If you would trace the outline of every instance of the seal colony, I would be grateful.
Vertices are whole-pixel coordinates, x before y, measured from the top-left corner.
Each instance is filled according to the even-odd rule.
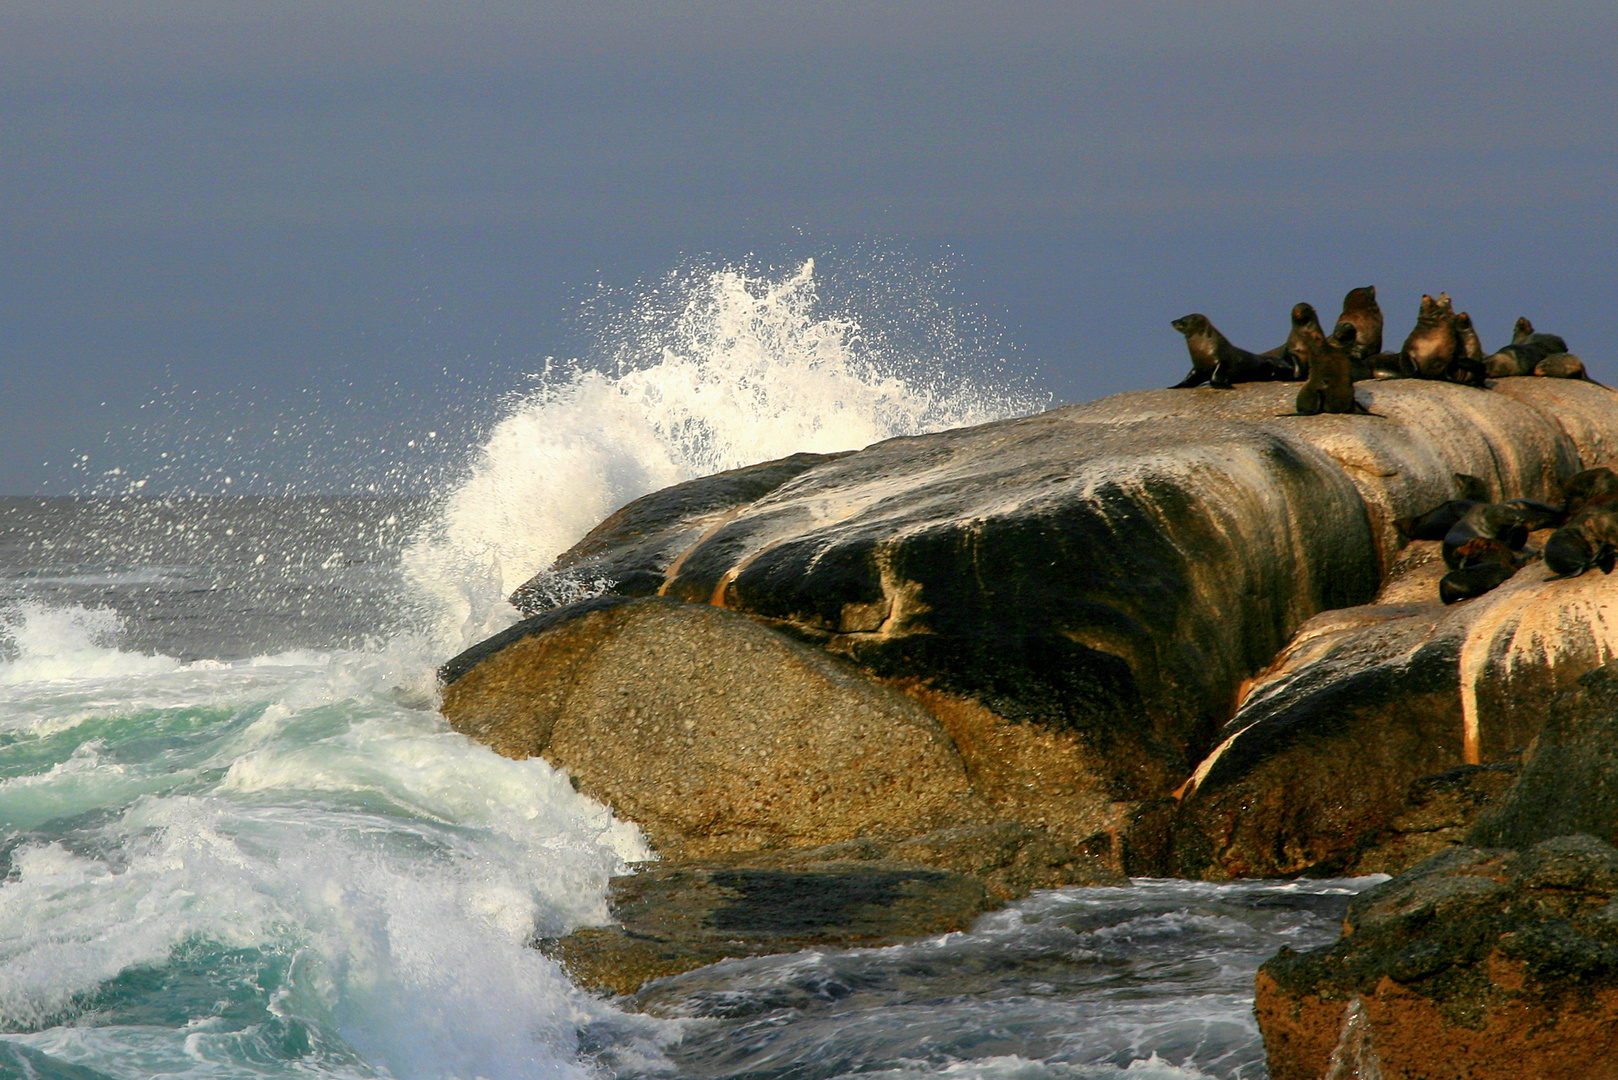
[[[1525,316],[1516,319],[1511,343],[1487,355],[1468,312],[1455,312],[1448,293],[1421,296],[1415,323],[1398,352],[1382,352],[1384,322],[1374,285],[1349,290],[1331,334],[1325,333],[1312,304],[1298,303],[1291,309],[1291,328],[1284,344],[1259,355],[1233,345],[1203,313],[1188,313],[1170,324],[1185,336],[1193,370],[1172,389],[1208,386],[1224,390],[1241,381],[1305,381],[1295,403],[1298,415],[1369,413],[1354,397],[1353,382],[1375,379],[1416,378],[1447,381],[1487,390],[1490,379],[1527,375],[1590,380],[1581,361],[1559,335],[1539,333]]]
[[[1304,381],[1295,401],[1295,415],[1373,415],[1354,395],[1356,381],[1409,378],[1445,381],[1487,390],[1490,380],[1526,375],[1590,380],[1582,362],[1559,335],[1538,332],[1526,316],[1515,320],[1510,344],[1486,354],[1469,312],[1455,312],[1449,293],[1421,296],[1414,325],[1397,353],[1382,351],[1384,320],[1373,285],[1349,290],[1331,334],[1325,334],[1314,306],[1302,301],[1292,307],[1286,343],[1258,355],[1234,346],[1203,313],[1192,313],[1170,323],[1185,336],[1193,371],[1171,390],[1207,386],[1222,389],[1247,381]],[[1440,599],[1447,605],[1480,596],[1505,582],[1528,563],[1541,558],[1556,576],[1576,576],[1595,566],[1610,574],[1618,560],[1618,474],[1602,466],[1572,478],[1561,507],[1519,498],[1489,504],[1482,480],[1457,473],[1461,496],[1396,524],[1408,539],[1439,540],[1448,571],[1439,584]],[[1556,528],[1541,550],[1527,549],[1531,533]]]

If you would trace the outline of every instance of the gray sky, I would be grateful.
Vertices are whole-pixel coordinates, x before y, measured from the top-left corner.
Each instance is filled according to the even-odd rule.
[[[1615,251],[1618,6],[1607,3],[1138,3],[521,3],[10,0],[0,15],[0,494],[70,490],[69,452],[185,486],[233,455],[276,484],[343,486],[384,460],[456,461],[505,394],[548,355],[588,355],[591,327],[576,312],[598,283],[624,291],[694,257],[784,266],[814,256],[831,297],[879,252],[952,265],[956,302],[1004,330],[993,346],[1062,401],[1177,381],[1187,362],[1168,320],[1197,309],[1250,349],[1279,343],[1296,300],[1332,310],[1348,287],[1376,283],[1396,348],[1423,291],[1449,291],[1495,346],[1519,313],[1566,337],[1599,379],[1618,382],[1608,309]],[[432,449],[404,447],[430,427],[444,433]]]

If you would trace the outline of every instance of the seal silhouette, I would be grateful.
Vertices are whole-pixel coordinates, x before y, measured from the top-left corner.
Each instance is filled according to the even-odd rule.
[[[1191,388],[1207,383],[1215,388],[1228,389],[1236,382],[1269,381],[1291,381],[1294,377],[1293,364],[1282,359],[1258,355],[1236,347],[1201,313],[1193,313],[1171,321],[1171,326],[1185,336],[1192,363],[1192,373],[1171,388]]]
[[[1484,386],[1487,375],[1487,366],[1483,348],[1468,312],[1455,313],[1453,323],[1457,341],[1455,354],[1447,374],[1451,381],[1479,387]]]

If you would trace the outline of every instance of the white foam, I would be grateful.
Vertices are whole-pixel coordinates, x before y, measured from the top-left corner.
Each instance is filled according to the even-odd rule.
[[[665,312],[647,304],[608,347],[615,373],[583,369],[549,374],[496,425],[461,487],[452,494],[436,526],[406,554],[409,573],[444,604],[463,643],[488,635],[515,618],[502,598],[539,571],[611,512],[636,497],[684,480],[804,451],[827,452],[857,449],[885,438],[971,424],[1035,410],[1045,399],[977,386],[968,375],[943,372],[947,358],[896,356],[851,318],[821,313],[813,261],[774,281],[723,269],[688,287],[682,302]]]
[[[180,662],[168,657],[119,651],[115,643],[123,625],[119,614],[109,609],[94,609],[76,605],[61,607],[25,600],[0,610],[0,658],[9,654],[11,659],[0,659],[0,685],[105,678],[173,670]]]

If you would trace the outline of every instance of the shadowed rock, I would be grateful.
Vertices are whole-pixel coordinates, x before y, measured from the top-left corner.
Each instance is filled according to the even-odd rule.
[[[1618,651],[1618,629],[1607,615],[1618,602],[1618,583],[1603,575],[1554,580],[1541,562],[1532,562],[1494,591],[1446,609],[1440,603],[1437,584],[1445,569],[1432,542],[1413,542],[1375,605],[1317,615],[1252,685],[1214,750],[1194,772],[1175,825],[1176,872],[1191,876],[1289,876],[1297,873],[1394,871],[1460,837],[1453,825],[1421,842],[1395,823],[1412,809],[1412,784],[1457,766],[1515,761],[1544,723],[1547,701]]]

